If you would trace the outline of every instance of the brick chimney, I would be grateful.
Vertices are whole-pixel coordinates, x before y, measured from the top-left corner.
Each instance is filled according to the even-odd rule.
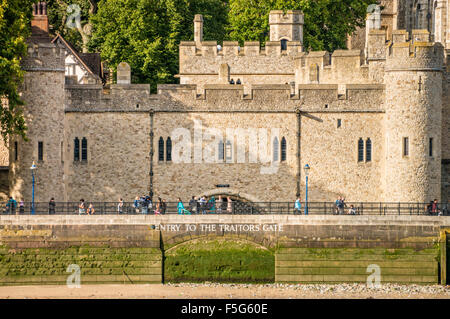
[[[33,17],[31,22],[32,30],[32,35],[48,35],[49,29],[48,19],[47,12],[47,6],[46,2],[39,2],[36,4],[35,2],[32,6],[33,10]]]

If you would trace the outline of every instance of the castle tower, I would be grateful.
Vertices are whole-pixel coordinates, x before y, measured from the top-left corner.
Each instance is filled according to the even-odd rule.
[[[385,182],[386,186],[384,200],[390,202],[425,202],[435,199],[440,199],[441,189],[441,155],[443,71],[443,46],[438,43],[406,41],[406,37],[394,37],[394,41],[386,54],[385,83],[386,87],[385,100],[386,155]],[[428,38],[424,36],[422,40]]]
[[[291,41],[295,41],[299,42],[303,45],[303,32],[304,16],[302,12],[298,10],[289,10],[285,12],[281,10],[272,10],[269,14],[270,36],[270,41],[279,41],[284,40]]]
[[[11,137],[9,142],[10,152],[10,167],[9,172],[10,194],[17,199],[22,199],[27,202],[31,201],[32,185],[32,178],[30,168],[34,160],[38,168],[35,173],[35,201],[47,201],[52,197],[57,201],[64,201],[63,163],[62,153],[64,129],[64,82],[65,78],[64,57],[64,49],[52,43],[48,33],[48,21],[45,1],[33,5],[32,36],[27,40],[28,48],[28,53],[22,64],[22,68],[26,71],[23,85],[21,89],[21,97],[25,103],[24,108],[24,117],[28,128],[27,135],[29,140],[25,141],[19,137]]]

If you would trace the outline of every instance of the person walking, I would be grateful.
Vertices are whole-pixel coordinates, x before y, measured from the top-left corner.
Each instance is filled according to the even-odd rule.
[[[140,200],[140,202],[141,210],[142,214],[148,214],[148,203],[145,197],[143,195]]]
[[[79,204],[78,207],[79,215],[85,214],[86,212],[85,204],[84,199],[81,199]]]
[[[222,197],[220,194],[216,203],[217,211],[218,214],[221,214],[222,212],[222,206],[223,202]]]
[[[437,202],[437,198],[436,200],[435,198],[432,204],[432,214],[435,215],[440,215],[440,210]]]
[[[209,213],[216,213],[216,201],[214,196],[213,195],[207,203],[207,208],[209,211]]]
[[[87,214],[89,215],[93,215],[95,212],[95,210],[92,203],[90,203],[88,207]]]
[[[191,200],[189,202],[189,209],[191,213],[196,213],[197,209],[197,200],[195,196],[192,196]]]
[[[123,212],[123,199],[121,198],[119,198],[119,200],[117,208],[118,210],[118,214],[122,214]]]
[[[294,214],[298,214],[301,215],[301,199],[299,196],[295,202],[294,210]]]
[[[17,202],[16,201],[13,197],[10,197],[6,205],[8,214],[10,214],[14,215],[16,211]]]
[[[199,201],[200,205],[201,212],[202,214],[206,214],[206,197],[204,196],[202,196]]]
[[[24,202],[22,199],[19,203],[19,214],[24,214]]]
[[[135,210],[135,213],[139,213],[139,198],[140,197],[136,196],[134,202],[133,201],[133,206]]]
[[[183,203],[181,199],[182,198],[178,198],[178,202],[177,207],[178,213],[179,215],[183,215],[185,210]]]
[[[233,210],[232,209],[232,201],[230,197],[228,195],[227,200],[227,212],[228,214],[232,214]]]
[[[53,197],[52,197],[49,202],[49,215],[51,215],[55,214],[55,210],[56,204]]]
[[[161,206],[161,214],[165,214],[166,213],[167,205],[165,198],[163,201],[162,199]]]

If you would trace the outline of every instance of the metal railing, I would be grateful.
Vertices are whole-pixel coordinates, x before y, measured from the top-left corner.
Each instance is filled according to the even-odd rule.
[[[438,209],[434,211],[430,208],[430,203],[380,202],[348,202],[341,208],[336,207],[335,202],[307,202],[308,214],[313,215],[353,215],[449,215],[450,203],[438,203]],[[167,202],[165,209],[160,209],[159,214],[225,214],[248,215],[281,214],[291,215],[298,214],[305,214],[306,203],[302,201],[300,212],[296,210],[294,202],[246,202],[234,201],[230,203],[225,201],[221,203],[217,202],[203,204],[189,205],[188,202],[184,202],[184,210],[179,211],[177,202]],[[35,215],[87,215],[89,204],[92,204],[94,209],[94,215],[104,215],[119,214],[119,209],[118,202],[90,202],[86,201],[84,211],[79,209],[79,202],[55,202],[54,210],[50,209],[48,202],[35,202]],[[32,207],[31,202],[24,202],[22,207],[19,203],[11,204],[4,202],[0,204],[0,214],[19,215],[30,215],[32,211]],[[120,213],[133,215],[140,214],[156,214],[156,203],[146,206],[140,203],[136,206],[133,202],[124,202]],[[350,211],[352,204],[354,209]]]

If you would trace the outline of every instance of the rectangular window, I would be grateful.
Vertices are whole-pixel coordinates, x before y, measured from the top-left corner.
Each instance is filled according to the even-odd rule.
[[[14,143],[14,160],[17,161],[18,159],[18,143],[16,140]]]
[[[337,128],[340,128],[341,126],[341,119],[337,119]]]
[[[77,136],[74,140],[74,161],[79,161],[80,159],[80,145],[78,137]]]
[[[432,157],[433,155],[433,138],[429,138],[429,156]]]
[[[38,143],[38,159],[39,161],[43,161],[43,143],[44,142],[40,141]]]
[[[408,137],[404,137],[403,140],[403,156],[409,156],[409,139]]]
[[[361,137],[358,141],[358,162],[363,162],[364,160],[364,142],[362,138]]]
[[[81,148],[81,157],[82,161],[87,161],[87,140],[84,136],[82,139]]]

